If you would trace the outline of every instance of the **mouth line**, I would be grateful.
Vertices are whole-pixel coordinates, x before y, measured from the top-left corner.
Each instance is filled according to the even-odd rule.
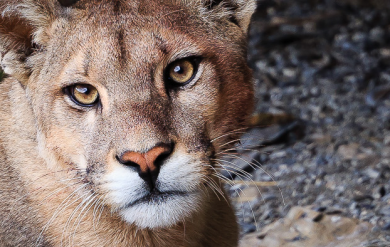
[[[153,191],[148,193],[147,195],[136,200],[126,204],[125,206],[121,207],[121,209],[125,209],[141,203],[162,203],[168,200],[172,197],[177,196],[188,196],[189,194],[188,192],[178,191],[166,191],[162,192],[157,190],[153,190]]]

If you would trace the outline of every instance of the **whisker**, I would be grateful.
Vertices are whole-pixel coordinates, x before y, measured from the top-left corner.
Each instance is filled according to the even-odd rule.
[[[253,219],[255,223],[256,227],[256,231],[258,231],[258,227],[255,215],[252,207],[249,201],[247,202],[251,210]],[[240,188],[236,188],[239,190],[240,190],[243,195],[245,195],[245,192]],[[235,191],[235,192],[240,199],[241,197],[240,193],[237,192],[239,191]],[[264,203],[265,203],[265,201],[263,197],[261,192],[259,191],[261,197]],[[243,218],[245,217],[244,212],[243,210],[242,211]],[[241,204],[241,208],[243,209],[243,204],[242,202]],[[246,181],[241,181],[244,182]]]
[[[89,184],[84,184],[75,190],[64,199],[57,208],[50,219],[49,220],[43,227],[38,237],[36,242],[36,246],[38,246],[43,237],[43,234],[51,224],[53,221],[58,215],[61,212],[78,200],[78,198],[72,202],[73,203],[67,205],[65,204],[66,202],[67,201],[80,190],[87,186]]]
[[[247,163],[250,166],[254,169],[256,167],[260,169],[272,179],[272,181],[277,183],[275,176],[274,177],[271,173],[267,172],[257,160],[252,160],[255,162],[250,162],[244,159],[243,158],[236,155],[226,155],[228,156],[240,159]],[[282,198],[282,202],[285,206],[285,200],[281,189],[280,186],[277,185],[277,186]]]
[[[100,209],[100,213],[98,218],[97,223],[98,224],[104,211],[105,205],[107,199],[107,195],[106,194],[102,200]]]
[[[231,169],[235,169],[234,167],[227,165],[219,164],[220,168],[221,168],[225,171],[227,172],[230,177],[233,177],[232,174],[241,179],[245,178],[251,181],[253,181],[254,180],[250,177],[246,175],[241,173]],[[224,176],[222,173],[221,176]],[[231,179],[234,180],[234,178]]]
[[[79,209],[87,202],[92,195],[90,195],[86,197],[85,198],[83,194],[82,199],[82,200],[76,207],[72,212],[70,216],[69,216],[67,221],[64,227],[65,229],[69,227],[68,226],[70,226],[72,220],[76,214]],[[72,234],[71,232],[68,237],[69,244],[71,247],[71,240]],[[70,233],[71,231],[71,230],[73,227],[75,223],[76,222],[73,222],[73,226],[68,228]]]
[[[228,167],[234,170],[227,170],[225,171],[230,172],[236,174],[237,176],[241,175],[246,177],[251,180],[252,180],[252,174],[251,174],[246,171],[242,169],[232,162],[226,160],[220,159],[212,159],[215,161],[219,162],[223,162],[223,164],[222,163],[218,163],[219,165],[223,165],[225,167]],[[224,163],[229,163],[227,164]]]
[[[96,230],[96,226],[97,222],[96,223],[98,212],[100,207],[103,203],[103,198],[105,198],[105,195],[100,195],[96,200],[93,211],[93,226],[94,230]]]
[[[243,161],[248,164],[251,168],[255,170],[256,168],[260,169],[271,178],[272,178],[273,181],[275,181],[275,177],[271,174],[266,171],[262,166],[260,163],[255,160],[254,160],[256,163],[249,161],[248,161],[241,157],[236,155],[230,154],[225,155],[227,156],[239,159]]]
[[[258,226],[255,215],[254,211],[250,202],[249,201],[247,202],[249,206],[252,213],[253,218],[256,226],[256,231],[258,231]],[[265,202],[265,201],[261,193],[261,196],[263,200],[264,204]],[[246,193],[244,192],[243,192],[244,194]]]
[[[81,210],[80,214],[78,216],[75,221],[76,223],[78,220],[78,223],[74,229],[73,233],[72,242],[72,246],[77,232],[77,230],[81,223],[84,218],[90,209],[93,205],[92,201],[93,202],[95,202],[94,200],[98,197],[95,192],[92,195],[94,196],[90,199],[89,200]],[[80,216],[83,212],[84,211],[85,211],[83,215],[80,218]]]
[[[217,197],[218,199],[219,201],[220,199],[216,190],[212,184],[211,185],[207,179],[206,179],[207,177],[203,178],[200,179],[203,180],[209,187],[214,193]]]
[[[26,183],[26,186],[28,186],[37,181],[38,180],[50,175],[60,172],[71,171],[75,171],[73,170],[77,171],[81,169],[75,168],[69,168],[71,169],[67,168],[69,169],[65,169],[57,171],[50,172],[43,175],[37,178],[32,181],[31,181],[28,183]]]
[[[254,185],[255,185],[255,186],[261,197],[264,203],[265,203],[265,200],[259,188],[256,184],[254,184],[256,182],[252,180],[254,179],[249,178],[250,180],[251,181],[246,181],[238,175],[236,176],[238,177],[242,180],[239,182],[241,182],[247,186],[248,188],[249,186],[250,188],[249,183],[252,183]],[[231,181],[229,182],[235,182],[233,181],[235,180]]]
[[[270,175],[273,181],[274,182],[275,182],[278,189],[281,195],[283,205],[286,206],[285,199],[282,191],[276,180],[275,176],[273,174],[269,173],[262,168],[262,169],[269,177]],[[257,161],[255,159],[254,162],[255,162],[261,167],[263,166]]]
[[[238,172],[231,170],[226,169],[225,166],[230,168],[229,165],[224,165],[220,163],[217,164],[231,176],[231,173],[235,174],[237,177],[241,179],[241,181],[244,181],[243,178],[246,178],[250,180],[250,181],[254,181],[249,177],[245,177],[247,176],[242,177],[240,177],[244,175],[238,173]],[[217,172],[218,174],[219,175],[225,179],[230,181],[231,183],[233,180],[234,179],[229,180],[228,178],[221,174],[222,173]]]
[[[233,143],[237,143],[241,141],[243,139],[240,138],[236,138],[238,139],[231,140],[223,144],[218,146],[218,148],[220,148],[228,145]]]
[[[216,182],[216,181],[208,177],[207,178],[209,179],[210,183],[209,185],[213,184],[215,186],[213,187],[217,189],[216,190],[222,197],[227,203],[229,203],[223,192]],[[218,199],[220,200],[219,197]]]
[[[221,151],[215,154],[215,155],[226,154],[231,154],[230,150],[231,151],[235,151],[233,150],[240,151],[238,150],[248,151],[252,151],[262,154],[264,154],[264,152],[259,150],[253,149],[258,147],[252,147],[254,148],[249,147],[245,148],[235,147],[237,148],[231,148],[224,150]],[[240,153],[235,153],[238,154]]]
[[[210,194],[206,192],[208,191],[206,185],[202,183],[200,183],[199,186],[203,188],[199,188],[199,190],[203,193],[205,197],[209,199],[210,198]]]
[[[231,186],[235,185],[234,184],[233,182],[232,184],[232,181],[228,179],[227,178],[220,175],[221,174],[213,173],[212,176],[214,176],[226,183],[230,185]]]
[[[268,182],[258,181],[245,181],[245,182],[241,180],[229,180],[230,183],[228,184],[239,185],[255,186],[264,187],[271,187],[276,186],[279,184],[276,182],[272,181]],[[225,177],[224,177],[225,179],[227,178]],[[246,182],[248,183],[245,183]]]
[[[253,140],[255,137],[260,138],[262,137],[254,135],[250,137],[247,137],[243,138],[242,136],[238,138],[231,140],[225,143],[218,146],[218,148],[220,148],[227,145],[234,143],[239,143],[239,145],[243,145],[242,142],[244,142],[248,140]],[[259,146],[260,145],[256,145],[256,146],[250,148],[258,148]],[[239,132],[243,134],[248,133],[246,132]]]
[[[42,205],[42,202],[46,199],[53,194],[58,193],[56,192],[60,192],[56,190],[62,190],[68,187],[79,183],[77,182],[78,183],[74,183],[62,188],[57,189],[53,192],[51,193],[42,200],[38,205]],[[16,200],[17,202],[22,200],[28,197],[33,193],[45,188],[46,187],[40,187],[32,191],[30,192],[32,193],[23,196],[19,198]],[[77,177],[79,178],[75,178],[69,179],[59,180],[60,182],[64,181],[68,181],[78,179],[82,177]]]
[[[54,195],[65,189],[66,189],[70,187],[81,183],[79,180],[78,182],[71,184],[68,185],[64,187],[60,188],[59,188],[55,190],[51,193],[42,199],[40,203],[38,204],[39,206],[43,204],[46,199],[50,198]]]
[[[236,134],[237,132],[241,132],[238,134],[242,133],[246,133],[247,132],[243,130],[247,130],[250,128],[248,127],[244,127],[242,128],[241,128],[227,132],[226,133],[219,136],[209,141],[211,142],[211,143],[219,139],[227,136],[232,134]]]

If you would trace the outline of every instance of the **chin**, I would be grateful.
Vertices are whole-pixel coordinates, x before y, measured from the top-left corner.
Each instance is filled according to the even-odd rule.
[[[152,185],[140,177],[138,173],[129,167],[121,166],[117,166],[103,178],[102,185],[102,191],[105,191],[107,200],[106,204],[126,222],[139,228],[148,228],[148,229],[173,227],[190,219],[198,212],[208,198],[208,194],[201,182],[205,179],[200,171],[204,164],[198,161],[192,161],[184,156],[176,154],[178,158],[173,157],[162,166],[157,178]]]
[[[140,228],[147,228],[151,229],[158,228],[164,228],[171,227],[181,222],[185,222],[186,218],[189,218],[191,215],[199,210],[202,201],[202,197],[200,193],[162,192],[153,192],[135,201],[129,203],[125,206],[119,209],[119,213],[123,220]]]

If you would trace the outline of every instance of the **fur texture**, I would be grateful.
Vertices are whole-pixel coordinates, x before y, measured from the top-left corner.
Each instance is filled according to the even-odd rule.
[[[251,0],[202,1],[198,0],[139,1],[113,0],[78,1],[71,5],[52,0],[3,0],[0,4],[0,64],[9,77],[0,84],[0,205],[0,246],[237,246],[238,234],[236,219],[218,177],[218,157],[228,148],[246,122],[252,106],[253,92],[250,69],[246,66],[246,37],[250,18],[255,8],[255,2]],[[126,151],[145,155],[159,143],[171,144],[173,150],[163,159],[152,191],[135,167],[124,164],[117,158]],[[190,83],[179,87],[168,84],[165,71],[173,61],[196,58],[199,64]],[[91,107],[77,104],[67,92],[74,84],[94,86],[99,94],[99,103]]]

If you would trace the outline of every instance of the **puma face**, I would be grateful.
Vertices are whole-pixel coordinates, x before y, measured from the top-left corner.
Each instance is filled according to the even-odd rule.
[[[231,1],[241,8],[230,10],[229,6],[224,7],[222,2],[216,7],[206,1],[173,1],[116,1],[101,3],[97,1],[80,1],[73,6],[62,10],[60,18],[55,18],[35,35],[33,51],[26,59],[28,76],[19,76],[32,107],[37,129],[39,153],[46,161],[48,169],[58,174],[58,180],[67,186],[69,193],[76,193],[95,201],[119,216],[125,221],[141,228],[155,228],[168,227],[184,221],[207,204],[210,193],[219,193],[220,187],[217,175],[218,166],[215,160],[228,145],[224,144],[238,137],[235,130],[243,127],[251,110],[253,95],[250,70],[246,64],[246,32],[252,10],[245,14],[246,7],[253,9],[253,3],[249,1]]]

